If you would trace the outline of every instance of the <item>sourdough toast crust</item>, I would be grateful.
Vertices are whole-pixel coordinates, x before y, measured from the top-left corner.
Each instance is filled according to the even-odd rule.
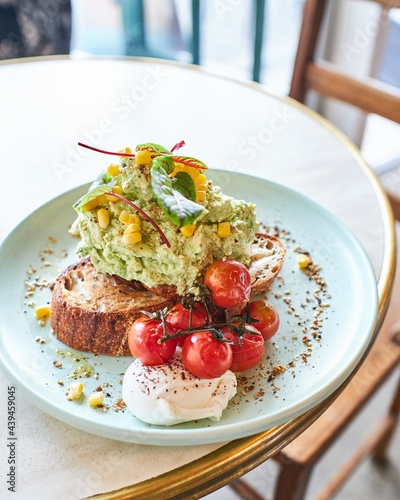
[[[127,343],[128,332],[132,323],[142,315],[141,310],[153,312],[173,305],[174,301],[169,298],[163,297],[142,289],[136,282],[131,283],[106,274],[98,273],[87,257],[78,262],[67,267],[58,277],[55,282],[51,310],[51,325],[57,338],[70,347],[76,350],[116,356],[123,355],[131,355]]]
[[[267,290],[270,285],[282,269],[286,252],[286,250],[279,239],[272,235],[261,233],[257,233],[252,245],[251,258],[251,262],[249,270],[252,280],[251,295],[259,294]]]

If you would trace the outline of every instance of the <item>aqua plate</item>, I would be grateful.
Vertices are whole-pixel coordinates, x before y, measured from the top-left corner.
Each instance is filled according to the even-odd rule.
[[[376,280],[369,260],[358,241],[344,225],[328,211],[302,195],[281,185],[241,174],[213,170],[209,175],[229,195],[255,203],[259,220],[280,237],[287,250],[284,267],[268,293],[268,299],[278,310],[281,322],[279,331],[267,344],[263,364],[240,377],[237,395],[229,404],[219,422],[206,419],[168,427],[148,425],[138,420],[126,409],[121,409],[121,380],[132,358],[103,356],[74,352],[55,338],[48,323],[40,327],[35,317],[35,306],[51,302],[51,291],[47,284],[53,281],[60,270],[76,260],[75,249],[78,240],[70,236],[67,229],[76,217],[72,205],[89,187],[82,186],[53,199],[30,215],[6,238],[0,249],[0,365],[8,376],[43,410],[63,422],[94,434],[123,441],[156,445],[194,445],[230,440],[254,434],[290,420],[321,402],[345,381],[357,364],[371,340],[376,320],[378,302]],[[74,376],[83,381],[85,397],[78,401],[67,401],[66,394],[68,385]],[[87,398],[98,385],[108,384],[103,390],[108,394],[105,399],[106,408],[95,409],[88,404]],[[309,275],[296,264],[299,251],[308,251],[317,270],[314,275]]]

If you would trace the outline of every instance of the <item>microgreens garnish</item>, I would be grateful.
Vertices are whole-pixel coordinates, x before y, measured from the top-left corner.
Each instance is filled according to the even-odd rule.
[[[85,148],[101,153],[111,155],[121,156],[128,157],[135,157],[135,154],[129,154],[117,152],[112,152],[104,150],[99,149],[85,144],[80,142],[78,142],[78,145]]]
[[[172,150],[170,151],[160,145],[152,143],[137,144],[135,153],[113,152],[103,150],[78,142],[78,145],[94,151],[106,154],[115,155],[126,157],[134,157],[140,151],[148,151],[152,159],[151,175],[152,177],[151,184],[158,204],[166,216],[174,223],[180,227],[192,224],[205,209],[203,206],[196,203],[196,191],[193,179],[188,173],[182,171],[178,172],[171,178],[170,176],[175,169],[175,163],[181,164],[195,168],[199,170],[206,170],[207,166],[202,162],[194,158],[183,156],[176,156],[171,153],[176,150],[182,147],[186,142],[182,141],[173,146]],[[85,203],[96,198],[102,194],[108,193],[105,186],[106,182],[100,185],[100,190],[95,192],[91,189],[85,198]],[[146,219],[150,221],[161,235],[159,228],[150,219]],[[79,209],[85,204],[80,201],[76,205]],[[166,242],[166,237],[162,239]]]
[[[95,182],[90,186],[88,193],[78,200],[73,206],[76,211],[83,213],[84,211],[84,205],[104,194],[108,194],[121,200],[128,204],[143,216],[146,220],[152,224],[154,228],[158,231],[162,239],[169,249],[171,246],[167,238],[159,226],[142,210],[136,205],[121,195],[113,192],[112,190],[115,184],[115,180],[112,176],[105,172],[102,172],[97,178]]]
[[[179,143],[175,144],[171,150],[171,153],[176,150],[179,149],[185,145],[185,141],[180,141]]]
[[[87,194],[80,198],[72,207],[78,212],[83,212],[83,206],[97,198],[102,195],[111,193],[113,188],[115,184],[115,179],[111,175],[106,172],[102,172],[91,185]]]
[[[183,164],[189,166],[193,167],[199,170],[206,170],[209,168],[202,162],[194,158],[184,156],[180,156],[172,155],[171,158],[172,158],[174,162]]]
[[[152,158],[159,156],[169,155],[173,154],[171,152],[162,146],[157,144],[151,143],[145,143],[136,146],[136,152],[141,151],[147,151],[151,153]]]
[[[137,152],[145,150],[150,152],[152,158],[160,156],[169,156],[177,163],[181,163],[190,166],[194,167],[200,170],[207,170],[208,168],[204,163],[196,159],[191,157],[171,155],[173,151],[180,148],[184,146],[185,142],[181,141],[174,146],[170,152],[162,146],[156,144],[150,143],[146,143],[136,146],[136,153],[113,152],[96,148],[92,146],[79,142],[78,143],[79,146],[104,154],[119,156],[124,157],[135,157]]]
[[[192,178],[185,172],[179,172],[172,180],[169,176],[176,168],[171,156],[162,156],[154,158],[151,170],[151,182],[158,204],[168,218],[173,222],[180,227],[193,223],[194,221],[205,209],[204,207],[195,203],[196,192]]]

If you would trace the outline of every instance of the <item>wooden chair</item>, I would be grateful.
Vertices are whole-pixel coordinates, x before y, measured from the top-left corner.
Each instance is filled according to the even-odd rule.
[[[387,315],[377,339],[364,363],[346,388],[322,416],[307,430],[273,458],[280,464],[280,471],[275,490],[275,500],[299,500],[303,499],[312,470],[318,460],[338,437],[400,364],[400,267],[399,265],[391,301]],[[349,103],[371,113],[376,113],[400,124],[400,91],[371,79],[357,80],[339,71],[331,63],[314,61],[314,54],[323,15],[326,5],[326,0],[305,0],[303,21],[291,87],[290,96],[301,102],[305,99],[307,91],[311,89],[323,95]],[[383,462],[400,414],[400,382],[386,417],[368,436],[360,446],[338,471],[318,496],[318,500],[327,500],[333,496],[362,460],[369,456],[378,462]],[[262,496],[243,479],[238,479],[230,484],[244,500],[263,500]],[[396,217],[400,220],[400,198],[394,193],[390,193],[390,197]],[[378,0],[384,7],[400,7],[400,0]]]

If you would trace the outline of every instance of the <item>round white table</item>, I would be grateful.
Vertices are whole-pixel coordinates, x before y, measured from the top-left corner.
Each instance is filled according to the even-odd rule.
[[[379,283],[379,323],[386,309],[394,269],[395,253],[393,220],[385,196],[373,174],[362,160],[356,148],[322,118],[291,100],[273,95],[258,84],[240,82],[196,68],[156,60],[91,58],[79,59],[50,57],[6,62],[0,64],[0,156],[3,212],[0,221],[0,235],[2,239],[20,221],[43,203],[76,186],[92,180],[98,174],[99,156],[77,147],[78,140],[106,150],[116,150],[144,142],[154,142],[168,146],[185,139],[187,153],[204,161],[209,167],[247,173],[284,184],[299,191],[328,208],[353,231],[369,255]],[[17,389],[18,469],[17,495],[7,492],[4,484],[0,485],[1,498],[53,498],[69,500],[101,494],[98,498],[196,498],[223,485],[261,463],[310,425],[334,399],[340,390],[305,415],[263,433],[231,442],[197,446],[170,447],[138,445],[111,440],[80,431],[48,416],[20,394]],[[4,410],[0,418],[2,431],[1,471],[6,469]],[[6,373],[0,382],[0,398],[5,404],[9,382]]]

